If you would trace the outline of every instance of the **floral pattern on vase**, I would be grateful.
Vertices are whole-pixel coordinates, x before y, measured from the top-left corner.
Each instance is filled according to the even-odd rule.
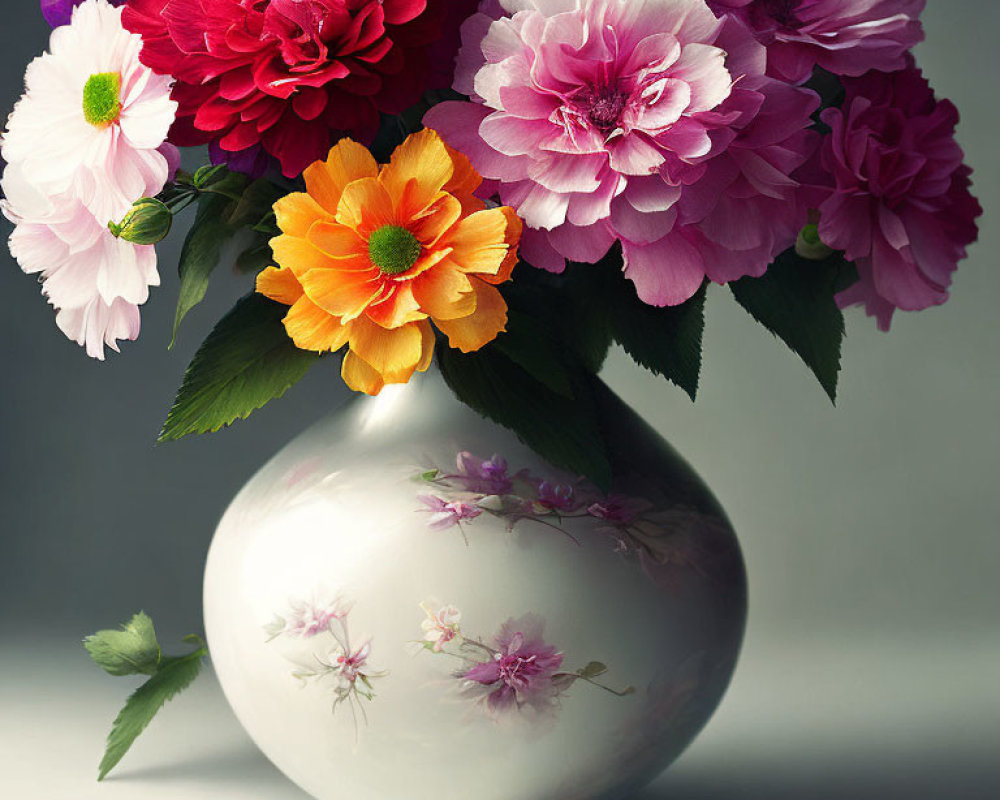
[[[434,490],[417,495],[423,511],[430,514],[428,525],[433,530],[459,529],[468,545],[466,527],[485,514],[505,521],[509,532],[521,523],[529,522],[550,528],[578,545],[579,540],[562,525],[568,519],[590,521],[596,531],[606,534],[616,550],[624,554],[637,554],[652,566],[698,567],[697,534],[713,526],[723,531],[728,530],[726,523],[684,506],[661,509],[647,499],[619,493],[605,494],[583,478],[566,480],[551,476],[540,477],[525,469],[512,473],[505,458],[496,454],[487,460],[464,450],[458,453],[454,472],[435,467],[421,472],[417,479]]]
[[[459,662],[451,673],[463,697],[480,704],[485,711],[494,717],[531,712],[543,717],[555,717],[560,698],[579,680],[620,697],[634,694],[634,686],[618,690],[595,680],[609,670],[603,663],[592,661],[576,671],[566,671],[563,667],[565,655],[544,639],[545,622],[541,616],[530,613],[518,618],[508,618],[489,642],[462,632],[462,613],[453,605],[440,606],[425,601],[421,606],[427,615],[422,624],[424,635],[420,648],[436,655],[446,655]]]
[[[369,662],[372,652],[372,641],[369,637],[357,644],[352,642],[348,620],[353,605],[339,596],[328,599],[290,602],[290,610],[284,615],[276,615],[272,622],[263,627],[269,642],[283,636],[295,639],[317,640],[319,647],[314,648],[309,663],[303,663],[297,659],[287,659],[298,667],[291,674],[305,685],[311,682],[333,681],[333,711],[346,704],[351,711],[357,735],[362,722],[367,723],[367,714],[363,701],[372,702],[375,698],[374,680],[387,676],[388,672],[374,669]]]

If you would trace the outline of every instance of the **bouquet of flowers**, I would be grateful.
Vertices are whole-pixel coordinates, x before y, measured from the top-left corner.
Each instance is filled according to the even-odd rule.
[[[37,275],[60,329],[96,360],[140,334],[141,308],[159,281],[156,247],[187,207],[194,206],[179,264],[180,285],[170,342],[224,260],[246,277],[247,293],[208,335],[193,359],[160,434],[161,441],[218,430],[279,397],[310,370],[337,363],[349,388],[372,396],[436,364],[459,400],[514,432],[552,463],[606,486],[610,472],[589,388],[612,343],[695,398],[698,387],[705,305],[710,284],[726,285],[735,301],[799,355],[835,399],[846,307],[859,305],[886,331],[896,311],[918,311],[947,301],[952,274],[977,236],[978,205],[955,133],[958,111],[935,95],[910,51],[922,38],[922,0],[44,0],[42,11],[54,28],[48,50],[32,62],[2,138],[4,214],[14,225],[9,248],[25,273]],[[87,643],[96,660],[113,674],[148,673],[152,687],[117,724],[101,774],[112,768],[161,703],[193,678],[205,647],[175,660],[162,657],[148,618],[138,615],[124,631],[102,632]]]

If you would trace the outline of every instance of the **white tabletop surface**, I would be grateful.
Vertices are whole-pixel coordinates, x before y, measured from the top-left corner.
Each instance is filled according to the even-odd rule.
[[[1000,641],[894,645],[860,641],[849,648],[804,642],[784,645],[750,641],[733,687],[718,714],[697,742],[668,772],[633,800],[923,800],[994,800],[1000,796],[1000,697],[995,680],[1000,673]],[[9,642],[0,655],[0,797],[21,800],[252,800],[309,800],[305,794],[281,775],[254,747],[229,710],[214,675],[208,670],[193,688],[168,705],[113,774],[100,785],[94,780],[105,733],[134,681],[106,677],[72,644]]]

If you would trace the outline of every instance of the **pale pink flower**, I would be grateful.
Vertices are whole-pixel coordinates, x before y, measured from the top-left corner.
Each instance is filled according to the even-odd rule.
[[[274,621],[267,626],[268,633],[273,637],[283,634],[297,638],[311,638],[323,633],[331,631],[331,624],[345,619],[354,605],[338,597],[334,599],[319,601],[292,601],[289,613],[285,616],[276,616]]]
[[[890,74],[872,72],[859,79],[845,79],[846,98],[843,107],[824,110],[823,121],[832,128],[822,147],[821,162],[827,184],[819,194],[819,238],[858,266],[859,281],[836,297],[842,307],[861,303],[884,331],[888,330],[894,310],[918,310],[946,302],[953,272],[978,234],[976,220],[983,210],[969,191],[971,170],[963,163],[963,151],[953,136],[959,113],[951,102],[937,100],[930,86],[911,62],[907,69]]]
[[[424,504],[431,513],[429,525],[433,530],[443,530],[474,519],[481,515],[484,511],[475,504],[459,500],[453,501],[448,501],[433,495],[422,495],[417,498]]]
[[[4,214],[18,226],[11,238],[11,251],[25,272],[41,276],[44,293],[56,309],[59,328],[96,358],[103,358],[105,344],[117,350],[116,341],[139,336],[139,306],[148,299],[148,288],[159,284],[154,249],[119,241],[107,229],[108,221],[119,221],[139,198],[157,195],[177,166],[178,151],[164,142],[175,113],[168,77],[155,75],[137,60],[142,38],[130,34],[120,26],[121,11],[104,0],[85,0],[73,13],[72,22],[51,32],[50,51],[34,60],[26,70],[26,91],[11,113],[2,142],[2,156],[8,163],[3,176]]]
[[[508,619],[494,638],[496,650],[492,658],[470,668],[462,676],[466,681],[487,688],[485,703],[490,710],[498,712],[528,706],[538,711],[545,711],[551,707],[559,693],[559,685],[553,680],[565,657],[554,647],[545,643],[543,639],[544,623],[538,615],[530,614],[518,619]]]
[[[905,53],[924,38],[919,18],[926,0],[708,0],[708,4],[719,14],[735,14],[745,21],[768,50],[768,72],[778,78],[795,83],[807,80],[816,65],[838,75],[859,76],[872,69],[887,71],[903,68]]]
[[[514,206],[527,224],[520,249],[527,262],[558,273],[567,261],[597,262],[617,240],[622,243],[626,272],[645,303],[676,306],[690,298],[707,278],[720,282],[763,273],[776,255],[793,244],[805,217],[791,173],[805,161],[814,144],[808,129],[818,96],[765,77],[765,50],[738,19],[718,20],[702,0],[519,0],[487,5],[464,26],[455,88],[470,93],[474,103],[443,103],[429,111],[424,121],[469,158],[506,205]]]
[[[354,650],[341,650],[336,656],[332,665],[343,687],[352,686],[360,676],[364,675],[366,666],[371,652],[371,641],[369,640]]]
[[[428,616],[422,623],[422,629],[424,633],[424,641],[431,643],[433,652],[441,652],[445,645],[454,640],[460,636],[460,624],[462,616],[460,610],[452,605],[445,605],[436,610],[424,603],[422,607]]]

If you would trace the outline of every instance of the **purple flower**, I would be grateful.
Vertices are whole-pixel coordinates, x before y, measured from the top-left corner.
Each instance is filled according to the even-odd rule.
[[[489,460],[483,460],[468,452],[463,451],[457,455],[457,473],[453,475],[443,476],[447,479],[460,483],[467,491],[489,495],[500,495],[509,494],[513,488],[513,481],[508,474],[508,465],[505,459],[498,455],[494,455]]]
[[[448,501],[433,495],[422,495],[418,498],[432,514],[429,526],[435,530],[444,530],[460,524],[464,521],[475,519],[483,513],[482,509],[472,503],[461,501]]]
[[[81,4],[85,0],[41,0],[40,4],[42,14],[45,19],[53,28],[68,24],[71,21],[72,13],[75,7]],[[122,6],[127,0],[107,0],[113,6]]]
[[[244,150],[233,152],[222,149],[217,142],[209,142],[208,151],[212,165],[220,165],[225,164],[230,171],[243,173],[254,179],[263,177],[276,162],[259,144]]]
[[[604,500],[591,504],[586,511],[592,516],[609,522],[617,526],[627,526],[639,519],[641,515],[653,509],[653,504],[641,498],[634,498],[623,495],[610,495]]]
[[[493,689],[485,698],[489,710],[499,711],[528,705],[542,711],[552,703],[560,690],[552,679],[563,662],[563,654],[543,641],[544,621],[536,615],[530,614],[518,619],[510,619],[504,623],[494,640],[497,651],[491,660],[478,664],[467,671],[462,677],[468,681]]]
[[[553,483],[542,479],[537,485],[538,498],[537,503],[548,509],[561,512],[571,512],[579,508],[582,504],[577,498],[573,485]]]

